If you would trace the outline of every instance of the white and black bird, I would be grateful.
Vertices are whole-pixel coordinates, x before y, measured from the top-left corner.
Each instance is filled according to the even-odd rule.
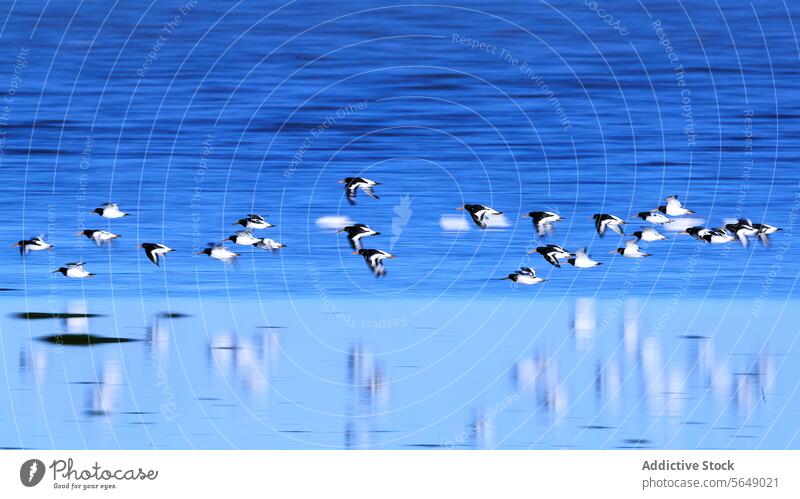
[[[498,216],[503,214],[503,212],[495,210],[487,206],[478,204],[465,204],[461,207],[456,208],[456,210],[463,210],[469,213],[473,221],[480,229],[487,229],[486,221],[489,216]]]
[[[360,249],[352,253],[361,255],[370,269],[377,278],[387,274],[383,265],[383,260],[396,258],[395,256],[385,251],[377,249]]]
[[[547,281],[544,278],[537,277],[534,269],[529,267],[521,267],[519,271],[509,274],[505,277],[499,280],[510,280],[515,283],[525,285],[532,285]]]
[[[658,207],[657,210],[669,216],[681,216],[694,213],[694,211],[685,208],[679,200],[677,195],[673,195],[665,198],[666,204]]]
[[[55,247],[44,240],[43,236],[37,236],[27,240],[21,240],[16,243],[11,245],[11,247],[19,247],[20,255],[24,255],[32,251],[51,250]]]
[[[101,229],[97,229],[91,230],[87,229],[76,233],[76,236],[80,236],[82,235],[91,240],[92,240],[99,246],[121,237],[122,236]]]
[[[558,245],[549,245],[538,247],[528,253],[538,253],[549,263],[557,267],[560,267],[559,259],[566,259],[575,256]]]
[[[538,236],[542,237],[553,233],[553,223],[565,220],[559,215],[559,214],[547,211],[532,211],[527,214],[531,219]]]
[[[204,254],[212,258],[226,262],[231,262],[241,255],[231,251],[221,244],[209,243],[208,247],[196,253],[198,255]]]
[[[257,214],[249,214],[244,218],[240,219],[231,225],[240,225],[248,229],[262,229],[271,228],[275,226],[269,223],[261,216]]]
[[[254,246],[257,248],[266,250],[273,251],[286,247],[286,245],[278,242],[272,239],[266,238],[261,238]]]
[[[371,198],[375,199],[379,199],[379,196],[374,193],[373,188],[378,185],[382,185],[380,183],[363,177],[348,177],[337,182],[345,184],[345,189],[348,201],[352,205],[356,205],[356,194],[358,189],[360,189]]]
[[[625,246],[610,252],[610,254],[618,253],[625,257],[630,258],[641,258],[651,256],[651,254],[643,252],[638,245],[635,240],[629,240],[625,242]]]
[[[251,246],[255,245],[261,241],[261,238],[256,237],[249,231],[246,230],[242,231],[238,231],[224,240],[230,241],[238,245],[247,246]]]
[[[609,214],[595,214],[591,217],[594,219],[596,231],[603,238],[607,230],[611,230],[620,235],[625,235],[621,226],[627,223],[617,216]]]
[[[362,248],[360,239],[369,236],[376,236],[382,234],[374,230],[364,224],[353,224],[355,225],[346,226],[336,232],[340,233],[343,232],[347,233],[347,237],[353,249],[358,250]]]
[[[105,218],[114,219],[129,216],[129,213],[122,212],[116,203],[104,203],[99,207],[92,211]]]
[[[54,273],[60,273],[68,278],[84,278],[93,277],[95,274],[87,271],[83,268],[85,264],[82,262],[71,262],[51,272]]]
[[[691,236],[696,239],[701,240],[709,233],[710,233],[710,229],[700,226],[693,226],[687,228],[682,232]]]
[[[637,214],[637,217],[647,222],[655,224],[663,224],[670,223],[673,221],[659,211],[651,211],[647,212],[641,212]]]
[[[748,219],[740,218],[734,223],[729,223],[724,225],[724,229],[734,235],[744,247],[748,247],[749,243],[748,238],[758,234],[758,230],[752,226],[752,222]]]
[[[632,233],[633,236],[636,237],[637,242],[641,241],[650,242],[665,240],[668,238],[656,230],[648,227],[638,231]]]
[[[150,261],[160,267],[159,261],[160,257],[165,257],[167,253],[175,251],[165,245],[158,243],[143,243],[139,246],[144,250],[147,257]]]
[[[713,228],[707,230],[700,238],[708,243],[713,244],[723,244],[731,242],[736,238],[727,232],[724,228]]]
[[[757,236],[762,243],[766,246],[769,246],[770,243],[769,236],[775,233],[784,229],[776,227],[767,224],[761,223],[756,223],[751,225],[757,232]]]
[[[574,257],[568,258],[567,262],[577,268],[589,268],[597,266],[602,265],[602,263],[597,261],[592,260],[588,255],[587,249],[585,246],[584,248],[577,250]]]

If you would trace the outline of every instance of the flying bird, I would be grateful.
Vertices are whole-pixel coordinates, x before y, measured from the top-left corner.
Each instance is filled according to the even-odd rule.
[[[121,237],[122,236],[100,229],[94,230],[84,230],[77,233],[76,232],[76,236],[80,236],[82,235],[89,239],[94,241],[98,246],[102,245],[108,242]]]
[[[256,237],[249,231],[246,230],[242,231],[238,231],[224,240],[230,241],[238,245],[247,246],[251,246],[255,245],[261,241],[261,238]]]
[[[165,245],[157,243],[143,243],[139,246],[144,250],[147,257],[151,262],[159,266],[159,257],[165,257],[167,252],[175,251]]]
[[[244,218],[240,219],[231,225],[240,225],[248,229],[262,229],[271,228],[275,226],[268,222],[261,216],[257,214],[249,214]]]
[[[354,254],[358,254],[362,256],[370,269],[376,277],[380,277],[386,274],[383,264],[383,259],[394,259],[395,256],[385,251],[377,249],[360,249],[352,253]]]
[[[550,245],[542,246],[530,251],[529,253],[537,252],[549,263],[560,268],[559,259],[566,259],[572,257],[573,255],[561,247],[556,245]]]
[[[520,270],[510,274],[499,280],[510,280],[516,284],[531,285],[547,281],[544,278],[537,277],[534,269],[529,267],[521,267]]]
[[[336,232],[347,232],[347,237],[353,249],[357,250],[361,249],[361,238],[369,236],[376,236],[382,234],[374,230],[364,224],[353,224],[355,225],[346,226]]]
[[[610,229],[620,235],[625,235],[621,226],[622,225],[627,223],[620,218],[610,214],[595,214],[591,217],[595,220],[595,228],[600,237],[604,237],[606,230]]]
[[[658,207],[657,210],[669,216],[680,216],[694,213],[694,211],[688,209],[683,206],[679,200],[677,195],[673,195],[665,198],[666,204]]]
[[[647,222],[655,224],[661,224],[670,223],[673,221],[667,217],[659,211],[649,211],[647,212],[640,212],[636,216]]]
[[[83,262],[71,262],[51,272],[54,273],[60,273],[68,278],[85,278],[92,277],[96,275],[87,271],[82,267],[85,265]]]
[[[348,177],[337,182],[345,184],[345,189],[348,201],[352,205],[356,205],[356,194],[358,189],[360,189],[371,198],[376,199],[380,198],[373,192],[373,188],[381,183],[362,177]]]
[[[461,207],[456,208],[456,210],[464,210],[469,213],[474,223],[481,229],[486,229],[487,227],[485,222],[489,216],[495,215],[500,215],[504,212],[497,211],[487,206],[478,204],[465,204]]]
[[[778,228],[767,224],[761,223],[752,224],[752,226],[757,232],[757,236],[764,246],[768,247],[770,245],[770,241],[769,236],[774,233],[783,230],[782,228]]]
[[[44,240],[42,236],[37,236],[27,240],[21,240],[16,243],[11,245],[11,247],[19,247],[20,255],[24,256],[26,254],[31,251],[51,250],[55,247]]]
[[[637,242],[641,241],[650,242],[664,240],[668,238],[656,230],[652,228],[645,228],[640,231],[633,232],[632,234],[636,239]]]
[[[610,254],[618,253],[628,258],[641,258],[650,256],[652,255],[648,253],[642,252],[635,240],[627,240],[623,248],[618,248],[610,252]]]
[[[254,246],[260,249],[266,249],[264,250],[274,251],[286,247],[286,245],[278,242],[272,239],[266,238],[261,238]]]
[[[526,215],[532,219],[533,225],[539,237],[541,237],[553,233],[553,223],[565,220],[561,216],[553,212],[545,211],[532,211]]]
[[[597,266],[602,265],[602,263],[597,261],[592,260],[588,255],[586,246],[584,248],[577,250],[573,258],[567,258],[567,262],[577,268],[589,268]]]
[[[111,219],[120,218],[127,216],[130,214],[121,211],[116,203],[103,203],[100,207],[93,210],[93,213],[96,213],[102,217]]]
[[[240,256],[240,254],[233,252],[229,250],[221,244],[209,243],[208,247],[196,253],[198,255],[205,254],[212,258],[226,262],[226,263],[234,261],[236,257]]]
[[[758,229],[754,228],[751,221],[747,219],[741,218],[734,223],[725,224],[724,229],[736,236],[742,246],[746,247],[750,244],[748,238],[758,234]]]

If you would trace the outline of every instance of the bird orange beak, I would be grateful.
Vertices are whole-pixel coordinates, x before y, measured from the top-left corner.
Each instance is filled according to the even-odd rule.
[[[617,250],[612,250],[614,251],[611,251],[607,254],[613,254],[617,253]]]
[[[536,251],[535,249],[530,251],[529,250],[528,254],[535,253]]]
[[[454,209],[457,211],[462,211],[465,209],[462,207],[458,207]]]
[[[359,254],[358,251],[355,251],[350,254],[352,254],[356,255]]]
[[[337,181],[337,183],[345,183],[345,182],[344,180],[341,180]]]

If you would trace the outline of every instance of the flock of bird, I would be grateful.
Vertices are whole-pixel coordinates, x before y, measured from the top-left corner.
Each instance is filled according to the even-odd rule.
[[[611,251],[628,258],[640,258],[651,256],[639,247],[639,241],[652,242],[668,239],[655,227],[675,222],[671,217],[680,217],[695,213],[682,205],[677,196],[668,196],[665,204],[652,210],[638,213],[637,218],[650,225],[632,233],[634,239],[626,240],[624,246]],[[244,227],[220,243],[209,243],[206,248],[196,254],[204,254],[214,259],[229,262],[235,260],[239,254],[225,247],[224,242],[229,241],[236,245],[247,246],[273,251],[287,246],[272,239],[256,236],[252,231],[275,227],[258,214],[250,214],[232,224]],[[753,223],[748,219],[741,218],[718,229],[692,225],[681,232],[710,244],[722,244],[738,240],[744,246],[749,245],[749,238],[757,237],[764,245],[769,245],[769,236],[782,229],[767,224]],[[363,238],[382,234],[363,224],[352,224],[337,231],[346,233],[354,254],[361,255],[376,278],[386,275],[384,260],[396,258],[385,250],[363,247]],[[586,247],[573,252],[554,244],[546,244],[529,251],[541,255],[545,261],[556,267],[561,267],[562,260],[577,268],[592,268],[603,264],[589,257]],[[362,177],[348,177],[338,182],[345,184],[345,192],[349,203],[354,205],[359,189],[372,199],[379,199],[373,189],[381,183]],[[564,220],[559,214],[548,211],[533,211],[528,214],[540,239],[553,234],[556,223]],[[603,213],[592,215],[596,232],[603,238],[609,230],[625,237],[623,226],[629,223],[613,214]],[[457,209],[466,211],[479,229],[487,229],[489,219],[494,216],[501,216],[502,212],[481,204],[465,204]],[[538,284],[547,280],[537,276],[534,268],[525,266],[501,279],[524,285]],[[151,262],[158,266],[161,259],[174,250],[164,244],[146,242],[139,245]],[[55,247],[39,236],[20,241],[11,246],[18,247],[22,256],[32,251],[50,250]],[[86,278],[96,275],[85,270],[83,262],[71,262],[53,271],[69,278]],[[122,236],[100,229],[80,231],[77,235],[84,236],[100,246]],[[109,220],[129,216],[113,203],[106,203],[92,212]]]

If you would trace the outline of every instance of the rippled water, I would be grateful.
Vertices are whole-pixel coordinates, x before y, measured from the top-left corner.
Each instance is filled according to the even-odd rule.
[[[1,446],[16,447],[563,447],[798,447],[791,416],[797,412],[796,283],[800,267],[794,255],[799,189],[796,6],[785,4],[670,2],[462,2],[452,6],[305,2],[177,2],[113,4],[25,2],[1,7],[0,41],[7,61],[0,68],[0,239],[9,243],[43,233],[57,249],[20,258],[15,249],[6,249],[0,297],[4,378],[9,394],[0,398]],[[609,254],[622,239],[595,235],[590,214],[607,211],[629,220],[678,193],[700,223],[715,227],[741,215],[783,228],[771,246],[707,245],[666,230],[669,240],[647,245],[653,256],[638,262]],[[192,254],[235,230],[231,223],[250,212],[265,214],[277,227],[261,232],[288,245],[276,253],[244,248],[236,266]],[[368,224],[383,233],[368,243],[394,253],[386,278],[375,279],[329,218]],[[555,268],[528,251],[543,242],[588,250],[603,266],[593,269]],[[453,209],[466,202],[488,204],[506,214],[499,226],[482,232]],[[356,174],[378,180],[379,201],[361,195],[351,207],[338,180]],[[524,212],[555,209],[565,218],[553,234],[539,240]],[[529,289],[496,280],[524,263],[549,281]],[[160,268],[150,264],[137,244],[163,241],[176,250]],[[121,344],[63,346],[65,333],[140,340]],[[100,227],[123,235],[115,245],[99,248],[74,233]],[[92,319],[21,319],[16,312],[62,313],[74,309],[103,315]],[[78,259],[97,277],[70,281],[49,271]],[[105,201],[115,201],[133,216],[110,222],[89,212]],[[189,317],[155,318],[166,310]]]

